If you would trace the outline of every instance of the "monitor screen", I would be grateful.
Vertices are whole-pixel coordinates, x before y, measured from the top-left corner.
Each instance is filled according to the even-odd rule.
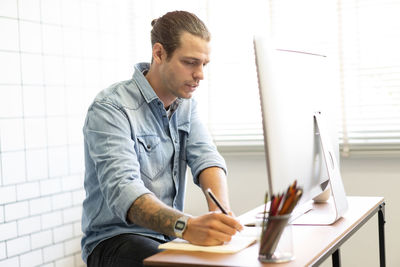
[[[338,91],[334,84],[334,71],[332,71],[332,65],[327,56],[309,51],[299,51],[295,49],[277,48],[273,46],[269,39],[262,37],[255,37],[254,41],[263,121],[264,139],[269,190],[270,194],[283,193],[293,181],[297,179],[297,184],[303,188],[303,195],[298,206],[319,197],[319,200],[326,201],[330,193],[322,193],[327,191],[329,179],[322,152],[319,137],[316,130],[315,112],[321,112],[324,116],[336,159],[339,159],[339,151],[337,127],[339,104]]]

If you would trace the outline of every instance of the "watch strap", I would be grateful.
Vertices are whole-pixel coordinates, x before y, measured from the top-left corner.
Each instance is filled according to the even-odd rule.
[[[179,217],[176,221],[174,225],[174,232],[176,236],[176,237],[181,238],[183,237],[183,234],[187,227],[187,223],[190,216],[186,215],[182,215],[184,216]]]

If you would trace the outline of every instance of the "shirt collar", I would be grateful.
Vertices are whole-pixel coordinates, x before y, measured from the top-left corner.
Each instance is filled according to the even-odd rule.
[[[156,99],[159,99],[155,92],[144,75],[144,73],[148,71],[150,67],[150,63],[139,63],[135,65],[135,70],[133,76],[134,80],[137,82],[139,90],[140,90],[147,103],[149,103]],[[172,112],[171,113],[177,109],[179,105],[183,100],[180,98],[178,98],[171,104],[170,108]]]
[[[143,73],[149,70],[151,64],[147,63],[139,63],[135,65],[135,69],[134,71],[133,78],[136,82],[138,86],[138,87],[146,101],[148,103],[156,99],[158,99],[158,97],[149,83]]]

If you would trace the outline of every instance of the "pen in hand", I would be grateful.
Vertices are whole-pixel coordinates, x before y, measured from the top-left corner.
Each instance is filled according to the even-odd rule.
[[[207,190],[206,189],[208,195],[214,203],[221,211],[223,214],[228,215],[229,215],[227,211],[221,204],[213,193],[209,187]],[[239,232],[243,230],[243,226],[240,225],[235,227],[238,232],[239,230]]]
[[[224,207],[223,207],[215,196],[212,192],[210,188],[206,189],[207,193],[216,206],[218,206],[218,207],[222,212],[223,213],[226,215],[228,215],[228,213]]]

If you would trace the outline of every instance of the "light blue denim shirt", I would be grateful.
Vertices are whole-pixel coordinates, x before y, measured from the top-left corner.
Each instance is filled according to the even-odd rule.
[[[86,197],[83,203],[82,228],[84,234],[82,240],[82,256],[85,261],[97,244],[101,241],[123,233],[135,233],[154,237],[164,240],[169,237],[131,223],[127,219],[128,209],[137,198],[144,194],[149,193],[153,194],[168,205],[182,211],[184,204],[187,165],[190,166],[195,183],[199,185],[198,174],[207,167],[218,166],[226,171],[225,162],[218,152],[205,126],[201,123],[194,99],[177,99],[178,106],[169,119],[162,103],[142,73],[149,68],[149,63],[140,63],[135,66],[133,78],[113,85],[99,93],[89,108],[83,130],[84,136],[85,170],[85,178],[84,185],[86,193]]]

